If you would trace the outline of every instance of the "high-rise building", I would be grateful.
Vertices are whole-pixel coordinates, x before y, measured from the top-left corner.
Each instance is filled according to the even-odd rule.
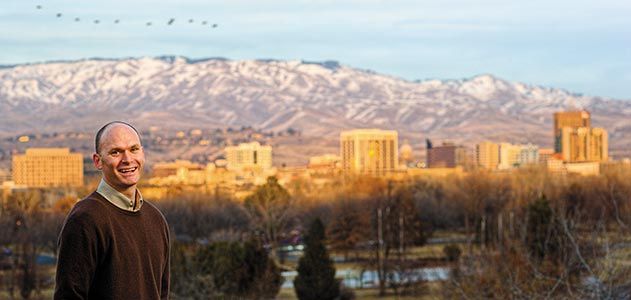
[[[440,146],[433,146],[431,142],[428,142],[427,155],[427,168],[454,168],[458,166],[464,166],[466,159],[466,149],[462,146],[458,146],[453,143],[445,142]]]
[[[591,127],[591,117],[589,112],[582,110],[584,111],[574,111],[560,112],[554,113],[554,126],[555,148],[554,148],[556,153],[562,153],[562,128],[567,127],[573,128],[584,127]]]
[[[575,128],[567,127],[562,128],[561,143],[561,151],[560,153],[563,160],[567,162],[604,162],[608,160],[608,136],[606,131],[601,128],[579,127]]]
[[[588,154],[589,152],[588,160],[592,161],[605,162],[609,160],[608,153],[608,134],[606,130],[602,128],[591,128]]]
[[[368,129],[356,129],[358,130],[343,131],[340,135],[340,145],[343,171],[358,174],[365,174],[379,176],[387,174],[398,170],[398,132],[390,130]]]
[[[237,146],[229,146],[225,148],[225,151],[227,163],[227,168],[231,170],[243,170],[247,169],[254,170],[267,170],[272,168],[272,147],[268,145],[264,146],[257,142],[253,142],[249,143],[242,143]]]
[[[607,133],[603,128],[591,128],[591,117],[589,112],[585,111],[571,111],[567,112],[558,112],[554,114],[554,124],[555,152],[560,154],[564,162],[603,162],[608,160],[608,138]]]
[[[16,184],[31,187],[43,188],[48,187],[78,187],[83,185],[83,156],[79,153],[71,153],[68,148],[30,148],[22,155],[14,155],[12,161],[12,169],[13,179]]]
[[[483,168],[490,169],[497,169],[499,164],[499,152],[500,148],[499,144],[494,143],[486,141],[476,145],[476,161],[479,166]]]

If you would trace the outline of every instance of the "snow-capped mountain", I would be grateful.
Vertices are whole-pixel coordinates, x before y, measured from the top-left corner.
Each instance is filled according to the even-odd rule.
[[[290,128],[301,130],[305,136],[329,136],[336,139],[340,130],[363,127],[370,127],[399,130],[401,136],[418,145],[426,138],[455,141],[470,144],[484,139],[518,142],[532,142],[549,147],[552,143],[552,117],[554,112],[569,109],[584,108],[592,112],[592,125],[609,130],[611,148],[628,149],[631,144],[631,102],[578,95],[562,90],[506,81],[491,75],[481,75],[466,79],[410,81],[344,66],[332,61],[317,63],[298,61],[259,60],[235,61],[220,58],[193,60],[181,57],[160,57],[132,59],[96,59],[11,66],[0,69],[0,132],[7,134],[83,128],[93,130],[107,120],[116,119],[130,120],[141,126],[215,127],[238,126],[251,126],[270,131],[278,131]]]

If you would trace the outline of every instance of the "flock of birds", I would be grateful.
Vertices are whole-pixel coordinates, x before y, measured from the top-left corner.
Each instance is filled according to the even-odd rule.
[[[214,23],[209,25],[209,23],[205,20],[200,22],[202,26],[208,26],[208,25],[213,28],[217,28],[218,24]],[[175,20],[175,18],[170,18],[166,23],[166,25],[170,26],[174,24]],[[56,13],[56,17],[58,18],[62,18],[64,14],[60,13]],[[101,22],[98,18],[92,21],[94,24],[98,24]],[[120,19],[116,19],[112,22],[115,24],[119,24],[121,22]],[[188,23],[191,24],[195,23],[195,19],[188,19]],[[145,25],[148,26],[152,26],[154,22],[146,22]],[[37,4],[36,9],[40,10],[43,9],[42,5],[38,5]],[[80,22],[81,20],[79,17],[75,17],[74,20],[76,22]]]

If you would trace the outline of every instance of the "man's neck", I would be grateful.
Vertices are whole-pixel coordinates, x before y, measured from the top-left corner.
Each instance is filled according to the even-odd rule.
[[[137,187],[126,187],[117,189],[111,185],[103,178],[101,182],[97,188],[97,192],[100,194],[110,202],[118,207],[123,210],[138,211],[142,205],[143,201],[143,197]]]

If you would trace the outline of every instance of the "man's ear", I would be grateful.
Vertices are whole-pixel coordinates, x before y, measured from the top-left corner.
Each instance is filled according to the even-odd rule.
[[[93,162],[95,167],[99,170],[103,169],[102,168],[102,164],[101,157],[99,154],[95,153],[92,156]]]

